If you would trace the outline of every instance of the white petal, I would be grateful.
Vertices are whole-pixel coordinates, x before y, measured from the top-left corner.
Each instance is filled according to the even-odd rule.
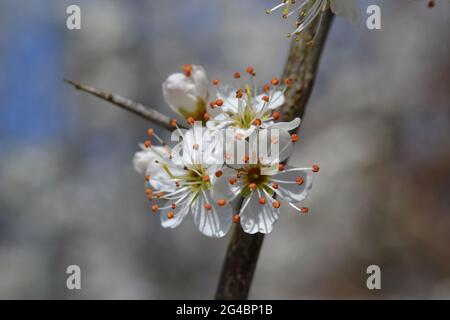
[[[195,91],[195,87],[191,79],[180,73],[176,73],[169,76],[163,84],[163,95],[166,102],[175,112],[179,113],[181,109],[185,109],[193,112],[196,110],[198,102],[198,97],[194,94],[190,93]]]
[[[203,98],[205,102],[208,100],[208,84],[209,84],[207,76],[205,69],[201,66],[197,65],[192,65],[192,68],[191,77],[193,81],[195,86],[194,90],[197,97],[199,97]]]
[[[187,200],[186,200],[182,203],[178,204],[175,209],[170,208],[166,209],[159,209],[158,211],[160,215],[161,225],[165,228],[174,228],[178,226],[189,212],[190,208],[190,199],[189,199]],[[169,211],[174,213],[174,214],[173,218],[169,219],[167,215]],[[171,204],[171,202],[167,202],[167,206]]]
[[[300,202],[305,199],[308,195],[312,187],[312,176],[310,171],[306,171],[301,169],[286,167],[285,171],[272,176],[271,175],[271,179],[278,183],[279,187],[275,189],[275,193],[282,199],[289,202],[294,203]],[[302,177],[304,181],[302,185],[298,185],[296,182],[297,177]],[[278,182],[280,181],[286,181],[284,182]]]
[[[133,164],[136,171],[141,174],[145,174],[150,164],[156,160],[168,159],[168,155],[167,149],[158,146],[151,148],[145,148],[142,144],[141,147],[142,151],[136,152],[133,158]],[[162,155],[163,157],[159,156]]]
[[[269,233],[272,231],[274,223],[276,222],[279,217],[279,209],[274,208],[271,203],[271,198],[266,197],[266,204],[262,205],[259,203],[259,199],[258,195],[255,190],[245,201],[240,214],[240,219],[241,225],[243,229],[246,233],[253,234],[259,232],[265,234]]]
[[[356,0],[331,0],[330,3],[331,10],[337,15],[346,17],[348,19],[353,23],[357,23],[359,21],[360,17],[360,12]]]
[[[276,91],[272,94],[270,102],[269,103],[268,109],[272,110],[277,108],[284,104],[285,100],[283,91]]]
[[[225,236],[229,230],[232,224],[232,209],[230,205],[218,206],[212,197],[209,191],[206,191],[196,199],[192,205],[192,211],[194,219],[194,224],[196,225],[200,232],[209,237],[219,238]],[[205,203],[209,203],[212,207],[209,211],[204,207]]]
[[[269,127],[272,127],[282,129],[288,131],[295,129],[300,125],[301,121],[301,119],[297,117],[293,120],[289,122],[276,122]]]

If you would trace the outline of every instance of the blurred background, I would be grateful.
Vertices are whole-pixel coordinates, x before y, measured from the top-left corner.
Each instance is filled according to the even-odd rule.
[[[198,232],[189,218],[177,230],[162,229],[158,217],[152,215],[143,190],[142,178],[134,171],[131,160],[150,123],[71,87],[61,81],[66,77],[131,98],[174,116],[162,99],[161,82],[185,63],[202,64],[212,77],[227,82],[237,70],[253,65],[260,85],[275,74],[280,76],[290,43],[284,35],[293,29],[294,20],[283,21],[278,13],[267,17],[263,11],[279,1],[246,0],[122,1],[107,0],[51,1],[0,0],[0,299],[32,298],[85,299],[182,299],[213,298],[229,238],[209,239]],[[317,81],[300,133],[300,141],[290,164],[302,165],[321,164],[311,196],[304,202],[311,214],[302,217],[286,208],[273,231],[264,242],[250,295],[252,299],[367,298],[450,298],[450,96],[449,3],[437,0],[435,8],[427,9],[427,1],[372,1],[359,1],[364,12],[368,2],[378,4],[382,10],[382,30],[369,32],[363,25],[355,26],[341,18],[335,19],[320,65]],[[82,271],[82,290],[66,290],[66,266],[78,264]],[[72,3],[81,6],[82,30],[66,29],[66,7]],[[373,263],[381,267],[382,290],[368,291],[366,268]]]

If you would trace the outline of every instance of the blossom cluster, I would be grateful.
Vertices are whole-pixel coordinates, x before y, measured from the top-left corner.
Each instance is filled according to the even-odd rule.
[[[285,103],[284,92],[292,82],[291,78],[282,80],[275,77],[258,92],[255,81],[255,70],[250,66],[246,70],[250,81],[242,81],[240,72],[235,72],[236,87],[222,86],[219,80],[213,80],[211,89],[205,70],[199,65],[183,65],[183,72],[171,74],[163,84],[163,96],[171,108],[186,119],[188,129],[180,128],[176,120],[171,121],[174,128],[171,139],[177,142],[171,147],[151,128],[147,131],[148,139],[140,145],[142,150],[136,153],[133,160],[135,168],[145,179],[145,192],[149,200],[152,212],[160,214],[162,227],[176,228],[186,216],[191,214],[199,231],[208,237],[224,237],[234,223],[240,223],[246,233],[270,233],[280,214],[280,207],[285,204],[297,212],[304,214],[308,212],[308,208],[298,206],[300,202],[306,198],[312,187],[312,173],[320,171],[317,165],[302,168],[290,167],[284,163],[293,151],[293,145],[298,139],[297,134],[290,132],[299,126],[300,118],[287,122],[280,121],[280,112],[276,109]]]

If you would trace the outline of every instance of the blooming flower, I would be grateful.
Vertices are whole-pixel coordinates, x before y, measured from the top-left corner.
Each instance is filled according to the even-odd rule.
[[[175,112],[180,114],[186,118],[192,117],[195,120],[201,120],[206,110],[206,104],[208,101],[208,81],[205,70],[201,66],[195,65],[187,64],[183,66],[183,73],[175,73],[169,76],[163,84],[163,94],[166,102]]]
[[[329,7],[334,14],[348,18],[352,23],[356,23],[360,17],[360,13],[357,5],[356,0],[283,0],[281,3],[271,9],[265,11],[269,14],[279,9],[283,8],[282,13],[283,18],[287,18],[297,12],[301,12],[300,18],[296,22],[296,29],[291,33],[299,34],[318,16]],[[296,4],[298,5],[294,9],[290,9]]]
[[[136,153],[133,160],[135,168],[138,172],[145,175],[146,185],[146,193],[149,200],[153,201],[151,208],[153,212],[159,212],[162,226],[168,228],[176,228],[188,214],[192,213],[195,225],[205,235],[211,237],[223,237],[228,231],[232,224],[232,210],[226,199],[216,199],[211,192],[216,179],[216,174],[222,165],[220,145],[215,141],[214,136],[205,131],[198,134],[193,129],[183,132],[179,128],[178,132],[184,139],[171,150],[167,145],[155,146],[148,140],[141,146],[142,150]],[[153,129],[149,129],[149,135],[161,142],[162,140],[155,134]],[[182,154],[177,152],[183,150]]]
[[[244,198],[240,211],[233,218],[234,222],[240,222],[243,229],[246,233],[254,234],[258,232],[266,234],[271,232],[274,224],[278,219],[280,214],[279,209],[283,201],[300,213],[307,213],[309,208],[303,207],[298,207],[297,204],[305,199],[309,193],[312,187],[312,179],[311,172],[319,172],[319,166],[315,165],[304,168],[289,167],[281,163],[291,154],[280,152],[280,157],[273,159],[268,163],[264,163],[259,161],[254,164],[247,164],[234,168],[227,168],[224,172],[221,182],[217,184],[223,191],[223,185],[228,184],[229,188],[230,202],[239,195]],[[282,142],[283,149],[297,140],[291,138],[288,143]],[[280,141],[286,140],[283,131],[280,137]]]
[[[277,77],[273,77],[270,84],[268,83],[263,86],[262,93],[257,93],[254,77],[255,73],[253,67],[248,67],[247,72],[250,76],[250,84],[239,85],[241,76],[239,72],[234,73],[237,83],[237,87],[225,86],[217,86],[217,100],[211,103],[210,106],[216,109],[218,114],[211,120],[207,121],[207,127],[213,129],[234,128],[236,132],[237,138],[246,138],[258,128],[264,129],[271,128],[276,128],[288,131],[297,128],[301,122],[299,117],[290,122],[277,122],[281,114],[275,110],[285,103],[284,94],[286,87],[293,81],[290,79],[286,79],[283,85]]]

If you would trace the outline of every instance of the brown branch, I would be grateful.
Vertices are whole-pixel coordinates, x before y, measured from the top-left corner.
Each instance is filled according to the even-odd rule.
[[[329,9],[323,15],[322,23],[319,29],[317,20],[305,29],[302,36],[299,41],[293,40],[283,75],[283,78],[291,77],[295,82],[289,87],[285,94],[286,102],[280,109],[283,121],[289,121],[297,117],[303,117],[307,103],[313,88],[322,51],[333,19],[333,15]],[[216,299],[247,299],[261,248],[263,243],[264,235],[259,233],[253,235],[247,234],[243,231],[240,225],[236,225],[233,232],[227,251],[216,294]],[[317,32],[314,45],[307,45],[310,41]]]
[[[165,115],[160,112],[124,97],[97,89],[97,88],[85,85],[72,80],[64,79],[64,81],[74,86],[78,90],[86,92],[95,96],[99,98],[107,101],[119,107],[137,115],[149,121],[151,121],[171,131],[175,128],[170,124],[172,119]]]

